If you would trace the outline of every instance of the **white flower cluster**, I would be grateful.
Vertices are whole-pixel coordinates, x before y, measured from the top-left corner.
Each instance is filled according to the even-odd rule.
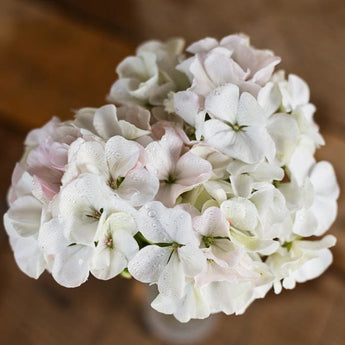
[[[30,132],[25,143],[25,154],[15,168],[8,197],[10,208],[3,218],[17,264],[30,277],[38,278],[44,270],[48,270],[59,284],[68,287],[76,287],[85,282],[90,273],[97,278],[106,280],[121,274],[158,287],[159,293],[151,306],[162,313],[172,314],[183,323],[193,318],[205,318],[212,313],[241,314],[253,300],[263,297],[273,287],[276,293],[318,276],[330,265],[333,257],[329,249],[336,243],[331,234],[317,240],[313,237],[323,235],[335,220],[339,190],[331,163],[315,162],[314,152],[324,142],[313,119],[315,108],[309,101],[308,85],[296,75],[285,77],[283,71],[273,72],[280,60],[271,51],[254,49],[245,35],[230,35],[219,41],[209,38],[194,43],[183,53],[183,40],[175,39],[165,42],[152,41],[139,46],[136,56],[126,58],[117,68],[119,79],[114,83],[108,96],[110,104],[97,108],[85,108],[78,111],[73,121],[60,122],[56,117],[42,128]]]

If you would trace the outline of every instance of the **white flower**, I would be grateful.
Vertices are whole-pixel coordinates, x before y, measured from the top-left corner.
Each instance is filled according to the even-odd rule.
[[[287,81],[283,79],[278,82],[278,86],[282,96],[282,106],[285,111],[290,112],[296,109],[301,106],[308,104],[310,96],[309,88],[306,82],[299,77],[293,74],[289,74]]]
[[[319,241],[309,241],[296,239],[290,242],[288,242],[276,253],[270,256],[269,257],[266,262],[270,267],[276,279],[274,284],[275,292],[278,293],[281,291],[281,280],[284,288],[291,289],[295,287],[296,282],[304,282],[316,278],[324,272],[332,262],[332,255],[329,248],[335,245],[336,240],[333,235],[328,235]]]
[[[134,206],[139,206],[153,199],[157,192],[158,188],[158,180],[143,167],[145,158],[144,155],[144,150],[138,143],[127,140],[120,136],[114,136],[108,140],[105,144],[95,141],[85,141],[81,138],[72,144],[68,167],[63,180],[65,184],[77,177],[79,174],[88,173],[96,174],[102,177],[105,186],[108,186],[113,193],[124,199],[129,201]]]
[[[38,242],[41,250],[50,261],[50,270],[54,279],[61,285],[70,288],[79,286],[85,282],[88,279],[92,256],[94,249],[94,244],[87,245],[75,243],[65,237],[64,230],[66,223],[65,221],[55,217],[43,224],[39,235]]]
[[[150,112],[146,109],[139,106],[133,105],[124,106],[117,108],[114,105],[110,104],[97,108],[81,108],[76,114],[74,124],[78,127],[80,127],[84,137],[87,136],[87,132],[90,132],[106,140],[116,135],[120,135],[127,139],[134,140],[150,134],[150,126],[149,122],[150,118]]]
[[[305,237],[313,235],[320,236],[326,232],[334,221],[337,213],[337,203],[336,201],[339,195],[339,189],[333,168],[331,164],[325,161],[322,161],[315,164],[312,168],[309,175],[301,189],[301,208],[297,210],[293,229],[294,233]]]
[[[138,244],[133,237],[137,231],[137,227],[133,217],[128,213],[119,211],[121,212],[111,212],[107,218],[102,217],[98,226],[98,229],[95,238],[97,245],[94,252],[91,269],[91,273],[98,279],[110,279],[121,273],[126,268],[129,261],[139,250]]]
[[[212,313],[223,312],[228,315],[234,314],[242,314],[248,306],[252,301],[254,296],[254,287],[252,283],[253,282],[240,280],[239,281],[233,280],[235,281],[222,281],[214,282],[205,287],[206,298],[210,306],[210,310]]]
[[[276,150],[276,155],[275,157],[278,165],[282,166],[287,165],[290,161],[295,149],[298,144],[300,138],[300,134],[297,122],[293,116],[285,114],[276,113],[268,119],[267,130],[274,142]]]
[[[208,180],[211,174],[211,164],[207,161],[199,157],[188,151],[184,153],[184,145],[182,140],[177,136],[173,130],[167,129],[165,134],[160,141],[153,142],[146,147],[147,159],[147,169],[160,180],[160,187],[156,199],[164,203],[165,205],[170,207],[174,205],[178,196],[183,193],[190,190]]]
[[[37,234],[40,227],[36,228],[36,233],[28,236],[22,236],[18,234],[17,230],[13,227],[14,222],[9,218],[8,214],[4,214],[4,223],[5,229],[9,237],[11,246],[14,253],[15,260],[20,269],[26,274],[30,277],[37,279],[43,272],[47,266],[46,261],[42,253],[37,240]]]
[[[203,286],[215,281],[229,281],[245,279],[253,280],[261,276],[253,271],[253,266],[250,259],[243,248],[236,245],[230,240],[230,225],[223,216],[219,208],[215,207],[209,207],[202,215],[193,218],[193,226],[199,235],[202,249],[207,259],[207,266],[205,270],[198,275],[195,279],[197,286]]]
[[[137,49],[137,56],[126,57],[118,66],[117,71],[119,78],[113,85],[108,96],[108,100],[122,104],[137,104],[144,105],[148,104],[157,105],[162,105],[164,100],[170,91],[176,91],[181,87],[185,87],[187,83],[183,74],[175,69],[178,62],[178,58],[182,51],[184,43],[182,39],[173,39],[164,43],[156,41],[151,41],[144,44]]]
[[[192,44],[187,51],[195,55],[181,63],[178,68],[189,76],[192,83],[191,90],[200,95],[205,95],[220,85],[228,83],[233,83],[238,85],[242,91],[247,91],[255,95],[260,89],[270,78],[275,66],[280,62],[280,58],[273,56],[272,52],[265,50],[258,50],[250,46],[248,37],[244,35],[230,35],[222,39],[219,43],[214,38],[207,38]]]
[[[185,287],[185,277],[194,277],[201,272],[205,264],[205,259],[201,251],[198,247],[198,241],[193,231],[192,223],[190,215],[181,209],[171,209],[165,208],[160,202],[152,202],[147,204],[140,209],[137,221],[139,230],[146,239],[154,244],[142,248],[137,255],[129,262],[128,269],[131,274],[138,280],[147,283],[157,283],[159,292],[165,296],[179,299],[182,297]]]
[[[206,142],[210,145],[229,155],[234,158],[241,160],[247,163],[255,163],[260,161],[266,157],[271,157],[275,149],[272,140],[268,134],[266,128],[266,119],[262,109],[257,102],[254,97],[247,93],[243,93],[239,97],[239,88],[233,84],[227,84],[216,89],[206,97],[204,111],[211,116],[211,120],[206,120],[204,124],[203,133]]]
[[[53,213],[64,223],[63,232],[66,239],[73,243],[88,245],[93,245],[95,240],[95,236],[98,226],[99,221],[104,212],[105,216],[108,209],[122,210],[133,213],[133,210],[129,204],[115,196],[100,176],[88,173],[84,173],[62,189],[59,195],[53,206]]]
[[[283,240],[288,239],[291,233],[293,222],[286,204],[286,201],[283,195],[277,188],[272,187],[270,188],[264,189],[254,192],[250,199],[250,201],[257,207],[259,221],[255,229],[255,233],[262,239],[272,240],[276,238]]]
[[[218,150],[202,142],[197,144],[192,147],[191,152],[196,155],[209,162],[212,166],[212,172],[210,177],[207,181],[203,183],[203,187],[210,197],[217,201],[218,204],[226,200],[228,195],[233,192],[230,183],[228,182],[229,174],[226,169],[231,159],[230,157],[222,153]],[[196,194],[200,193],[196,190],[195,190]]]
[[[21,270],[29,276],[37,279],[47,266],[46,261],[38,245],[37,239],[41,226],[45,211],[43,210],[44,206],[39,200],[32,195],[32,191],[34,188],[34,182],[32,176],[27,172],[22,170],[22,166],[17,164],[13,177],[15,183],[13,185],[9,195],[10,207],[4,216],[4,227],[10,239],[10,243],[17,263]]]
[[[53,210],[53,218],[43,224],[39,234],[39,244],[42,251],[51,261],[51,270],[54,278],[59,284],[69,287],[79,286],[87,280],[90,270],[98,279],[109,279],[120,273],[127,266],[128,260],[139,250],[133,236],[137,231],[134,219],[135,211],[130,205],[115,197],[102,182],[98,175],[84,174],[62,189],[61,193],[52,206]]]
[[[244,247],[249,252],[256,252],[265,255],[272,254],[279,246],[278,242],[271,239],[267,239],[261,234],[257,230],[259,219],[259,213],[254,203],[247,199],[239,197],[235,197],[225,201],[221,204],[220,208],[224,216],[230,223],[230,238],[235,244]]]
[[[209,302],[204,290],[199,288],[195,286],[192,279],[188,279],[183,292],[182,297],[169,297],[164,295],[160,293],[151,304],[154,309],[162,313],[167,314],[173,314],[178,321],[182,322],[187,322],[191,319],[204,319],[210,315],[210,311]]]
[[[194,318],[203,319],[214,313],[242,314],[255,299],[263,298],[272,287],[277,292],[321,275],[333,261],[329,248],[336,244],[332,235],[311,242],[307,237],[323,235],[336,219],[339,190],[332,164],[314,159],[315,151],[324,141],[314,120],[315,106],[310,103],[310,93],[307,83],[295,75],[285,76],[284,71],[273,72],[280,59],[269,51],[256,49],[250,45],[248,37],[240,34],[225,37],[219,41],[209,37],[194,43],[187,49],[188,57],[183,55],[183,40],[149,41],[139,47],[135,55],[124,59],[117,68],[119,78],[112,86],[108,98],[111,103],[98,108],[83,108],[76,112],[74,120],[63,122],[55,118],[39,129],[30,132],[25,141],[25,153],[13,171],[12,184],[7,197],[9,208],[4,217],[4,223],[16,261],[21,270],[31,277],[38,278],[44,270],[49,271],[58,283],[66,287],[78,287],[91,275],[105,281],[119,275],[128,276],[157,287],[158,293],[151,306],[160,312],[173,315],[182,323]]]
[[[233,192],[237,196],[249,198],[253,191],[271,187],[273,181],[279,181],[283,179],[284,175],[284,170],[278,166],[269,163],[265,161],[259,163],[253,164],[247,164],[243,162],[237,160],[233,160],[227,165],[227,170],[230,174],[230,180]]]

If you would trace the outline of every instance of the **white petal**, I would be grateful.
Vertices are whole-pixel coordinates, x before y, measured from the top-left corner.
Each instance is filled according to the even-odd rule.
[[[299,136],[299,131],[297,123],[295,119],[291,115],[281,114],[276,114],[271,117],[268,124],[267,129],[275,144],[277,157],[282,164],[287,164],[290,160],[292,154],[297,144]]]
[[[318,227],[315,233],[316,235],[320,235],[324,233],[331,225],[335,221],[337,213],[337,205],[336,200],[339,195],[339,187],[337,183],[335,175],[334,170],[331,164],[325,161],[323,161],[316,164],[313,168],[310,175],[310,179],[315,191],[315,200],[313,205],[312,210],[318,221]]]
[[[161,180],[167,180],[170,174],[174,172],[175,166],[181,154],[183,146],[183,142],[180,137],[176,134],[174,130],[169,130],[167,129],[165,134],[159,142],[154,142],[150,144],[146,147],[147,157],[147,164],[146,166],[149,171],[157,176]]]
[[[327,249],[323,249],[318,252],[318,256],[308,261],[295,271],[293,275],[297,282],[304,282],[316,278],[322,274],[329,267],[333,260],[333,257],[331,251]]]
[[[117,109],[117,114],[119,121],[123,120],[127,122],[132,124],[138,128],[144,130],[150,130],[150,115],[151,117],[150,111],[143,107],[142,107],[135,105],[129,105],[125,106],[122,106],[118,108]]]
[[[298,145],[291,156],[290,161],[287,165],[292,175],[300,186],[304,183],[305,179],[309,172],[311,168],[315,163],[314,152],[315,154],[315,146],[313,142],[308,139],[301,137]]]
[[[277,108],[278,109],[281,102],[281,96],[278,89],[275,84],[271,83],[273,82],[269,82],[259,91],[257,99],[258,99],[258,102],[263,109],[266,116],[267,117],[271,115],[276,112]]]
[[[174,94],[174,107],[177,114],[182,117],[182,119],[192,126],[195,126],[195,120],[198,113],[201,107],[199,96],[195,93],[190,91],[181,91],[183,92],[178,92]]]
[[[168,297],[176,299],[181,298],[183,295],[185,284],[185,276],[183,266],[176,253],[173,253],[170,258],[169,262],[167,263],[159,277],[158,282],[158,289],[160,293]]]
[[[159,185],[159,180],[154,175],[150,174],[147,170],[142,168],[132,170],[128,173],[118,189],[117,192],[121,197],[129,201],[131,205],[136,206],[134,207],[140,206],[150,201],[154,198],[158,191]]]
[[[219,312],[221,311],[229,315],[234,313],[239,314],[242,310],[246,308],[250,302],[253,294],[253,285],[248,282],[214,282],[208,286],[207,291],[207,298],[211,307],[211,312]]]
[[[176,208],[172,209],[166,208],[159,202],[150,202],[141,208],[139,212],[139,220],[137,221],[140,232],[148,239],[156,243],[160,242],[167,243],[175,242],[181,244],[193,244],[197,243],[192,227],[191,216],[186,212],[181,209]]]
[[[132,259],[137,253],[139,250],[138,244],[131,234],[127,231],[125,229],[121,228],[113,233],[113,240],[115,248],[123,253],[127,261]]]
[[[290,74],[288,78],[288,83],[291,100],[292,105],[293,109],[297,107],[299,105],[303,105],[308,103],[309,102],[310,94],[309,88],[306,82],[299,77],[293,74]]]
[[[245,174],[241,174],[241,175],[234,176],[230,176],[230,182],[236,196],[247,198],[249,197],[252,191],[253,178],[250,176]]]
[[[65,224],[64,233],[67,239],[73,242],[87,244],[91,244],[93,243],[98,223],[97,219],[92,217],[94,212],[106,207],[115,197],[112,193],[110,189],[102,178],[96,175],[84,174],[63,188],[62,189],[59,196],[58,203],[59,215]]]
[[[108,139],[116,135],[121,135],[121,129],[118,122],[116,111],[116,106],[109,104],[111,105],[106,105],[96,110],[93,121],[93,125],[99,135],[104,139]]]
[[[214,237],[218,236],[225,237],[229,235],[228,230],[229,226],[226,220],[218,207],[210,207],[204,212],[202,216],[194,217],[193,220],[193,226],[195,230],[199,233],[204,236],[210,236]]]
[[[247,73],[243,71],[241,67],[232,59],[230,57],[231,51],[228,50],[221,47],[218,47],[210,53],[206,55],[204,62],[204,66],[208,76],[215,86],[223,85],[227,83],[232,83],[236,84],[245,79]]]
[[[138,161],[140,153],[140,146],[135,142],[127,140],[124,138],[119,136],[115,136],[108,140],[105,147],[105,153],[108,164],[109,170],[113,178],[123,177],[127,174],[129,170],[133,168]]]
[[[95,256],[92,265],[91,273],[98,279],[107,280],[113,278],[122,272],[126,267],[128,262],[126,258],[122,252],[115,250],[105,248]]]
[[[236,118],[237,110],[239,95],[239,87],[233,84],[228,84],[223,86],[219,87],[214,90],[206,97],[205,102],[205,109],[211,116],[230,123],[233,124],[236,122]]]
[[[206,259],[202,252],[198,247],[194,246],[188,246],[188,245],[182,247],[178,249],[178,256],[180,260],[182,263],[185,275],[190,277],[194,277],[202,271],[206,266]]]
[[[19,235],[24,236],[30,236],[38,233],[40,226],[41,221],[42,205],[35,197],[29,196],[23,196],[18,199],[14,202],[10,208],[7,213],[7,222],[16,230]]]
[[[333,166],[329,162],[325,161],[319,161],[312,169],[310,175],[310,179],[315,189],[318,196],[322,196],[331,199],[337,199],[339,196],[339,187],[336,178]]]
[[[241,95],[238,107],[237,119],[239,125],[246,125],[264,126],[266,119],[263,110],[256,100],[251,94],[245,92],[241,94]]]
[[[76,164],[79,174],[87,172],[103,175],[106,179],[108,176],[108,169],[105,157],[104,149],[104,145],[100,143],[92,141],[86,142],[81,143],[75,157],[72,158],[70,162],[70,166],[73,167],[73,164]]]
[[[175,204],[176,200],[179,195],[183,193],[186,188],[186,187],[181,185],[173,184],[162,182],[160,185],[158,192],[155,198],[155,200],[159,201],[165,205],[163,206],[169,207],[173,207]]]
[[[262,160],[266,155],[268,156],[270,152],[270,148],[267,141],[267,132],[263,127],[249,126],[244,131],[234,132],[234,140],[232,146],[224,146],[220,149],[234,158],[238,159],[250,164],[256,163]]]
[[[270,255],[276,251],[280,247],[279,242],[272,240],[261,240],[260,238],[252,236],[247,236],[240,232],[232,229],[230,233],[230,238],[236,245],[244,247],[248,252],[257,252],[263,255]]]
[[[54,218],[49,221],[44,223],[43,223],[39,233],[38,240],[39,245],[41,249],[45,254],[50,255],[54,255],[60,252],[65,249],[68,245],[73,244],[65,238],[63,232],[64,228],[64,224],[57,219],[59,218]]]
[[[258,213],[256,208],[254,204],[250,201],[244,198],[236,197],[223,202],[220,207],[223,214],[227,220],[231,222],[233,226],[242,230],[247,230],[251,231],[256,227],[258,220]]]
[[[132,258],[128,265],[128,269],[131,275],[136,279],[142,282],[147,283],[156,283],[168,261],[170,253],[170,248],[166,247],[161,247],[153,245],[148,245],[140,250],[133,259]]]
[[[143,130],[128,122],[120,119],[119,124],[121,128],[122,136],[127,139],[132,140],[138,139],[139,138],[145,135],[149,135],[151,132],[147,130]]]
[[[316,217],[318,222],[318,226],[317,229],[314,234],[318,236],[322,235],[324,232],[328,230],[335,220],[337,215],[337,204],[335,200],[331,200],[324,198],[317,198],[317,199],[311,209],[313,213]]]
[[[176,168],[176,183],[179,184],[192,187],[202,183],[206,181],[210,177],[212,169],[211,164],[207,161],[197,156],[190,152],[188,152],[181,156],[177,163]]]
[[[189,53],[196,54],[204,52],[207,52],[212,49],[218,46],[219,45],[217,40],[213,38],[208,37],[193,43],[186,49]]]
[[[137,88],[139,84],[139,80],[133,79],[124,78],[122,79],[118,79],[111,87],[111,89],[109,95],[107,96],[107,100],[111,102],[123,104],[129,104],[133,103],[141,105],[145,105],[145,99],[141,100],[142,99],[135,99],[131,94],[130,90],[135,89]]]
[[[89,275],[89,266],[92,253],[92,248],[87,246],[73,245],[75,246],[70,246],[55,256],[52,270],[52,274],[55,280],[61,285],[67,287],[75,287],[79,286],[86,281]]]
[[[302,208],[296,212],[295,219],[293,227],[293,232],[298,235],[305,237],[314,235],[316,233],[317,225],[318,227],[318,222],[312,211],[309,209]]]
[[[44,257],[38,244],[37,238],[34,236],[23,237],[19,236],[15,229],[12,227],[12,223],[8,219],[8,217],[5,213],[4,219],[4,223],[7,234],[8,233],[11,246],[14,253],[14,257],[17,264],[20,269],[26,274],[30,277],[37,279],[43,272],[46,267],[46,263]]]
[[[208,301],[203,291],[194,286],[193,281],[186,287],[184,296],[179,302],[175,311],[174,316],[181,322],[187,322],[191,319],[203,319],[207,318],[210,314],[210,310]]]
[[[232,151],[229,153],[229,148],[231,148],[235,140],[235,133],[228,125],[221,121],[216,119],[212,119],[205,122],[204,127],[204,134],[205,140],[209,145],[214,147],[222,151],[231,155]]]
[[[105,214],[105,217],[102,216],[100,220],[95,238],[96,241],[103,241],[106,236],[109,235],[114,236],[119,231],[121,232],[120,237],[123,232],[128,234],[128,237],[125,237],[129,240],[133,238],[131,237],[137,233],[137,227],[134,218],[130,213],[120,211],[114,211],[114,212],[106,210],[104,213],[110,213],[108,216]]]

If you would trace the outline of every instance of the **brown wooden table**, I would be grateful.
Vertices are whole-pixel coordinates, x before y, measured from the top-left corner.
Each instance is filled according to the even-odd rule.
[[[328,144],[318,152],[318,158],[330,160],[335,166],[341,188],[345,182],[345,82],[345,3],[341,0],[293,0],[287,1],[257,0],[244,1],[174,0],[136,0],[114,1],[70,0],[40,1],[0,0],[0,115],[1,161],[0,206],[3,213],[6,209],[5,199],[13,166],[22,154],[22,143],[28,129],[41,125],[55,115],[65,119],[71,117],[71,110],[83,106],[99,106],[105,103],[104,97],[115,77],[114,67],[127,55],[133,53],[136,45],[143,40],[153,38],[165,39],[172,36],[183,36],[190,42],[208,35],[219,37],[241,30],[251,36],[253,44],[261,48],[270,48],[283,58],[282,67],[303,77],[311,86],[313,102],[318,106],[317,119]],[[59,286],[45,273],[37,282],[25,276],[17,268],[5,233],[0,231],[0,345],[115,344],[161,344],[143,328],[140,313],[141,284],[120,279],[104,282],[91,279],[79,289],[66,289]],[[269,344],[345,345],[345,201],[342,195],[339,201],[339,216],[331,231],[339,239],[334,251],[334,264],[321,278],[298,286],[277,296],[271,292],[266,299],[255,302],[243,316],[221,317],[213,338],[206,340],[202,344],[252,345]]]

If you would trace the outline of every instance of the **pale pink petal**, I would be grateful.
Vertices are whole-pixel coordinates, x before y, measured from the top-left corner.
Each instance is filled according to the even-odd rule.
[[[209,207],[201,216],[193,218],[193,226],[195,230],[199,233],[204,236],[209,236],[213,237],[217,236],[228,237],[229,235],[229,225],[219,208],[215,207]]]
[[[229,57],[231,52],[226,49],[222,48],[216,48],[210,53],[206,57],[204,61],[205,70],[208,72],[207,73],[215,86],[219,86],[226,83],[236,83],[240,80],[246,80],[247,74],[234,60]]]
[[[156,175],[160,180],[168,180],[170,174],[174,173],[175,166],[180,156],[183,146],[183,142],[180,137],[176,134],[174,130],[167,128],[165,134],[159,142],[154,142],[150,144],[146,147],[147,159],[147,163],[146,167],[151,173]]]
[[[176,184],[179,184],[187,186],[195,186],[200,184],[206,181],[210,178],[212,170],[212,166],[208,161],[201,158],[197,156],[190,152],[188,152],[181,156],[177,163],[175,172],[176,180]]]

